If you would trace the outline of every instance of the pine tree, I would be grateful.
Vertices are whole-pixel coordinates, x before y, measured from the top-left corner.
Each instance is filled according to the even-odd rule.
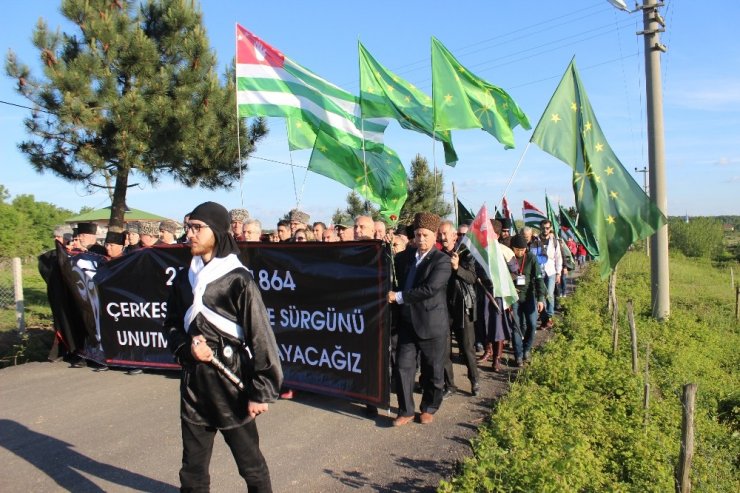
[[[401,211],[399,223],[404,224],[411,224],[416,212],[432,212],[443,218],[452,212],[452,206],[443,199],[443,176],[441,171],[432,172],[429,167],[427,159],[418,153],[411,163],[411,176],[409,182],[408,198]]]
[[[382,220],[382,217],[379,212],[379,209],[370,202],[366,200],[364,200],[353,190],[346,196],[347,206],[344,210],[337,209],[332,217],[333,224],[337,224],[345,220],[352,220],[358,216],[363,215],[371,216],[375,220]]]
[[[226,76],[223,84],[215,72],[216,58],[209,46],[199,9],[186,0],[150,0],[140,3],[127,0],[62,0],[61,13],[77,27],[78,32],[71,34],[50,31],[46,23],[40,19],[33,34],[33,43],[38,48],[43,67],[43,79],[32,77],[29,67],[19,62],[12,51],[6,58],[6,72],[17,81],[17,90],[37,108],[25,122],[30,139],[18,145],[38,172],[50,171],[66,180],[84,183],[88,187],[107,187],[100,182],[113,183],[110,227],[122,226],[129,178],[142,178],[155,185],[165,174],[190,187],[197,185],[212,189],[231,186],[238,175],[240,161],[237,155],[234,78]],[[264,121],[257,119],[247,130],[240,120],[242,160],[249,155],[267,131]]]

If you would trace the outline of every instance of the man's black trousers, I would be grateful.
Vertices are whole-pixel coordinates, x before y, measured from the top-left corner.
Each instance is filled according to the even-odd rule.
[[[209,492],[210,480],[209,468],[216,428],[196,425],[181,419],[183,447],[182,467],[180,471],[181,492]],[[253,420],[242,426],[225,430],[220,430],[236,461],[239,473],[247,483],[248,492],[271,493],[271,485],[269,473],[266,462],[259,448],[259,438],[255,421]]]

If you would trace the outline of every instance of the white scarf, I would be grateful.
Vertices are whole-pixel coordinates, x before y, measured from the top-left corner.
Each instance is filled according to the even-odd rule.
[[[188,309],[184,317],[184,326],[187,333],[191,324],[199,313],[203,315],[207,321],[225,333],[238,338],[244,340],[243,328],[239,325],[213,311],[203,303],[203,296],[208,284],[239,268],[247,270],[245,266],[240,262],[236,254],[230,254],[224,258],[214,257],[206,265],[200,256],[193,256],[188,274],[189,281],[192,287],[193,303]]]

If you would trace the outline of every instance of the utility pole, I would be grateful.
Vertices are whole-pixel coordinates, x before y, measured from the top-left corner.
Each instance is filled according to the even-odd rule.
[[[645,193],[649,196],[648,177],[648,171],[649,171],[647,167],[643,167],[642,169],[635,167],[635,172],[642,173],[643,175],[643,188]],[[650,257],[650,237],[645,239],[646,256]]]
[[[660,43],[660,33],[665,31],[665,21],[657,10],[665,4],[656,0],[645,0],[644,5],[637,7],[643,12],[644,30],[637,33],[644,36],[647,106],[648,148],[650,187],[650,195],[661,212],[667,217],[667,192],[665,171],[664,132],[662,99],[662,86],[660,68],[660,54],[666,51],[666,47]],[[669,267],[668,250],[668,227],[664,224],[651,238],[651,288],[652,314],[655,319],[662,320],[670,315]]]

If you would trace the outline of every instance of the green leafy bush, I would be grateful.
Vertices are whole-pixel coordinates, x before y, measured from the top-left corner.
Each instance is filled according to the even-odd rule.
[[[716,219],[710,218],[693,218],[688,223],[681,219],[671,219],[669,223],[669,248],[678,250],[688,257],[705,257],[714,258],[720,256],[724,251],[722,223]]]
[[[620,318],[620,340],[617,354],[612,354],[610,317],[606,312],[606,282],[599,280],[597,269],[591,269],[582,277],[575,296],[569,298],[561,333],[537,354],[531,366],[521,373],[508,395],[497,403],[490,419],[473,442],[473,457],[462,463],[459,475],[440,485],[440,491],[545,492],[594,492],[609,491],[662,492],[674,490],[673,470],[678,461],[682,410],[680,400],[682,385],[691,382],[699,384],[695,420],[696,446],[691,478],[696,491],[738,491],[740,446],[737,429],[740,356],[736,349],[740,340],[733,314],[735,298],[728,285],[729,273],[714,269],[708,259],[691,260],[678,256],[671,261],[672,316],[661,324],[650,318],[649,262],[643,254],[630,253],[619,264],[617,290]],[[640,367],[644,370],[650,345],[649,373],[632,374],[630,345],[625,310],[627,300],[633,298],[638,337]],[[647,411],[643,408],[644,383],[650,382],[650,405]]]

